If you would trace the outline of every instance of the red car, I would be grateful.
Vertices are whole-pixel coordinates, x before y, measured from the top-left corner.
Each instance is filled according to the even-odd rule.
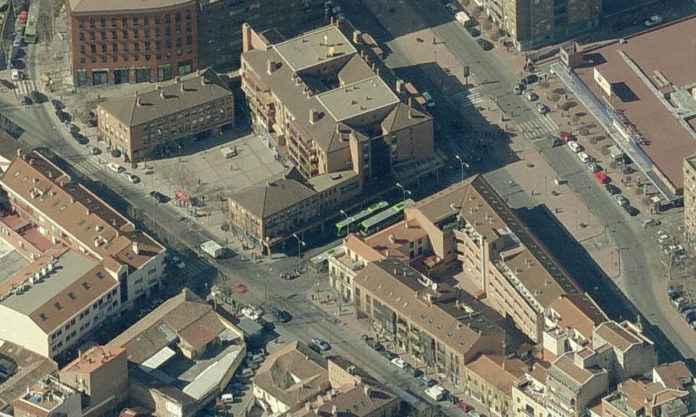
[[[573,137],[571,133],[570,132],[562,131],[561,131],[559,135],[560,138],[566,143],[573,140]]]
[[[593,174],[599,184],[605,184],[609,182],[609,178],[602,170],[593,173]]]
[[[462,401],[460,401],[456,403],[456,406],[462,410],[462,411],[467,412],[473,409],[473,407]]]

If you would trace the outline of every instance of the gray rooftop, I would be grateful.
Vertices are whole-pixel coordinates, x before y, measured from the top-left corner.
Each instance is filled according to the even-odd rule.
[[[400,102],[399,98],[392,91],[380,77],[375,75],[375,76],[358,81],[317,95],[317,98],[336,121],[345,121],[360,115],[368,113],[394,105]]]
[[[282,178],[277,180],[259,185],[252,186],[242,190],[230,197],[230,199],[238,204],[253,215],[260,218],[265,218],[273,215],[313,196],[316,192],[301,182],[297,180],[289,178]]]
[[[19,295],[12,295],[3,301],[2,304],[25,315],[30,315],[49,301],[82,278],[99,264],[96,260],[87,257],[69,249],[58,260],[59,267],[49,274],[42,282],[32,285],[31,289]]]
[[[311,32],[307,32],[299,36],[274,45],[274,48],[290,67],[291,70],[297,72],[310,67],[328,62],[344,56],[356,53],[356,49],[337,27],[332,25],[323,27]]]

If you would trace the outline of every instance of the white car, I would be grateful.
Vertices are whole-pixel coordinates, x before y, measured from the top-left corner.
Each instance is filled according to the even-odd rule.
[[[537,109],[538,113],[542,114],[542,115],[547,113],[550,111],[549,107],[544,104],[541,104],[541,103],[537,105]]]
[[[115,172],[116,173],[122,173],[126,172],[126,169],[122,166],[118,164],[112,162],[107,164],[108,168]]]
[[[253,306],[250,305],[243,308],[241,310],[242,315],[251,320],[257,321],[263,314],[263,310],[261,308]]]
[[[586,164],[589,164],[591,161],[592,163],[592,158],[586,153],[581,151],[577,153],[578,159],[582,162]]]
[[[402,359],[397,357],[391,360],[391,363],[401,369],[405,369],[407,365],[405,361]]]
[[[662,16],[658,15],[654,15],[644,21],[644,25],[647,27],[651,27],[660,24],[663,20]]]
[[[537,94],[531,91],[528,91],[525,96],[529,102],[535,101],[539,98]]]
[[[574,141],[570,141],[568,142],[568,146],[573,152],[577,153],[583,151],[584,148],[576,142]]]
[[[311,343],[315,346],[321,351],[327,351],[331,349],[331,347],[329,343],[320,338],[316,337],[315,337],[311,339]]]

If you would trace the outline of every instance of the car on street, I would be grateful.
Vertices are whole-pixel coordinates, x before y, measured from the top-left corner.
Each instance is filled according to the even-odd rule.
[[[688,301],[685,303],[683,303],[677,307],[677,311],[678,310],[680,314],[687,310],[694,309],[696,309],[696,305],[695,307],[694,304],[688,302]]]
[[[494,44],[491,42],[485,39],[481,38],[477,38],[476,41],[480,48],[486,51],[492,50],[494,48]]]
[[[243,307],[241,310],[241,314],[245,317],[251,320],[255,321],[260,319],[263,314],[263,310],[259,307],[251,305],[250,305]]]
[[[643,22],[646,27],[651,27],[660,24],[663,20],[662,16],[658,15],[652,15],[647,19]]]
[[[23,72],[17,69],[13,69],[11,72],[11,80],[14,81],[18,81],[22,79],[23,79]]]
[[[670,301],[670,302],[674,308],[678,308],[677,309],[684,305],[688,303],[688,301],[685,297],[681,296],[678,297],[671,300]]]
[[[64,107],[64,105],[60,100],[56,99],[51,99],[50,101],[55,111],[58,111],[63,109]]]
[[[158,203],[165,203],[169,201],[169,197],[157,191],[152,191],[151,193],[150,191],[150,196],[155,199]]]
[[[366,335],[362,335],[362,338],[365,343],[371,348],[376,351],[381,351],[385,348],[384,347],[379,341],[372,337]]]
[[[80,130],[80,128],[76,125],[72,123],[70,124],[69,124],[68,128],[71,133],[75,132],[79,132]]]
[[[398,357],[399,356],[390,351],[386,350],[385,350],[381,352],[382,356],[384,356],[387,360],[391,361],[393,359]]]
[[[107,164],[107,167],[114,172],[118,174],[120,174],[126,172],[126,169],[122,166],[118,164],[112,162]]]
[[[291,320],[291,316],[287,311],[283,310],[276,306],[273,306],[271,310],[272,310],[272,314],[275,320],[276,320],[282,323],[286,323],[290,321]]]
[[[685,310],[680,313],[683,318],[688,322],[690,322],[696,319],[696,309],[692,308],[690,308]]]
[[[27,106],[33,104],[33,100],[28,96],[23,96],[25,95],[21,96],[20,103],[23,105]]]
[[[43,94],[35,90],[34,90],[30,93],[31,97],[35,103],[43,103],[47,101],[47,97]]]
[[[682,291],[678,288],[671,286],[667,288],[667,293],[669,300],[673,300],[681,296],[682,295]]]
[[[311,343],[315,345],[322,351],[327,351],[331,349],[331,345],[326,341],[318,337],[315,337],[311,339]]]
[[[621,190],[616,186],[610,183],[606,183],[608,184],[604,184],[604,187],[607,192],[612,195],[616,195],[621,193]]]
[[[573,137],[573,135],[569,132],[565,131],[561,131],[559,134],[559,137],[565,142],[569,142],[574,140]]]
[[[481,31],[475,27],[473,26],[469,26],[468,25],[467,30],[471,36],[475,38],[481,35]]]
[[[629,202],[627,198],[620,194],[617,194],[613,196],[616,203],[618,205],[621,207],[623,207],[629,204]]]
[[[538,113],[542,114],[542,115],[547,113],[551,110],[550,109],[547,105],[541,103],[539,104],[538,104],[536,108]]]
[[[80,133],[75,131],[71,131],[70,133],[73,138],[81,145],[85,145],[89,143],[89,139],[85,136]]]
[[[141,180],[140,177],[134,174],[129,174],[128,177],[129,183],[130,181],[133,185],[134,184],[140,183]]]
[[[592,172],[594,173],[600,171],[601,171],[601,167],[596,163],[595,162],[591,162],[587,164],[588,169]]]
[[[425,375],[421,375],[421,376],[417,378],[420,383],[427,387],[435,386],[437,383],[438,382],[430,378]]]
[[[537,94],[531,91],[530,91],[524,96],[526,97],[528,101],[532,102],[538,100],[538,98],[539,98]]]
[[[584,150],[583,146],[574,141],[571,141],[567,142],[568,146],[573,152],[578,153]]]
[[[585,164],[590,164],[588,163],[592,162],[592,158],[585,152],[581,151],[582,152],[578,152],[577,155],[578,159]]]
[[[92,146],[91,148],[90,146],[90,153],[93,155],[98,155],[102,153],[101,149],[96,146]]]
[[[70,114],[61,110],[57,110],[56,113],[57,118],[63,123],[69,122],[71,119],[71,118]]]
[[[625,205],[627,206],[623,206],[624,210],[630,215],[628,216],[634,217],[641,213],[640,212],[637,208],[631,205]]]
[[[393,359],[390,362],[394,365],[401,369],[405,369],[407,367],[407,363],[402,359],[398,357]]]

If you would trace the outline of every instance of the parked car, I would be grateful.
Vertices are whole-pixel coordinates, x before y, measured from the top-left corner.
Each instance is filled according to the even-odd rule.
[[[667,288],[667,294],[669,299],[670,297],[670,300],[674,300],[682,295],[682,291],[678,288],[671,286]]]
[[[43,103],[47,101],[47,97],[43,94],[35,90],[33,90],[30,94],[35,103]]]
[[[32,99],[28,96],[26,96],[22,95],[20,100],[20,104],[23,105],[27,106],[33,104],[33,103]]]
[[[64,105],[60,100],[56,99],[51,99],[51,101],[50,101],[53,107],[56,112],[63,109],[64,107]]]
[[[122,166],[118,164],[112,162],[107,164],[108,168],[114,172],[118,174],[125,172],[126,172],[126,169]]]
[[[291,316],[287,311],[283,310],[276,306],[273,306],[271,310],[273,315],[274,319],[282,323],[285,323],[291,320]]]
[[[588,163],[592,162],[592,159],[586,152],[582,151],[580,152],[578,152],[577,155],[578,159],[585,164],[590,164]]]
[[[315,337],[311,339],[311,343],[315,345],[322,351],[327,351],[331,349],[331,345],[329,343],[318,337]]]
[[[64,123],[68,122],[72,119],[71,118],[70,114],[61,110],[57,110],[59,111],[56,111],[56,115],[61,122]]]
[[[520,95],[523,93],[524,89],[524,85],[520,84],[515,84],[513,87],[513,93],[516,95]]]
[[[587,164],[588,169],[592,172],[594,173],[600,171],[601,171],[601,167],[596,163],[595,162],[591,162]]]
[[[405,369],[407,367],[407,363],[402,359],[398,357],[397,358],[393,358],[390,362],[394,365],[401,369]]]
[[[537,105],[537,109],[538,113],[543,114],[545,114],[549,112],[550,111],[549,107],[544,104],[541,104],[541,103]]]
[[[574,140],[574,139],[571,133],[566,131],[562,131],[559,133],[559,137],[565,142],[569,142]]]
[[[426,386],[426,387],[430,387],[436,385],[437,383],[438,382],[424,375],[420,375],[422,376],[418,377],[419,382]]]
[[[530,102],[538,100],[538,98],[539,98],[537,94],[531,91],[530,91],[524,96],[528,99],[526,100],[530,101]]]
[[[604,187],[607,192],[612,195],[616,195],[621,193],[621,190],[616,186],[610,183],[606,183],[608,184],[604,184]]]
[[[623,207],[629,204],[629,202],[627,199],[627,198],[620,194],[616,194],[618,195],[614,195],[614,199],[618,206]]]
[[[473,26],[468,26],[467,29],[471,36],[475,38],[481,35],[481,31],[475,27]]]
[[[653,15],[644,21],[644,25],[647,27],[651,27],[660,24],[663,20],[662,16],[658,15]]]
[[[583,146],[574,141],[571,141],[567,142],[568,146],[573,152],[578,153],[584,150]]]
[[[89,143],[89,139],[85,136],[75,131],[71,131],[73,132],[70,132],[72,137],[80,144],[83,145],[85,145]]]
[[[102,153],[101,149],[96,146],[92,146],[91,148],[90,146],[90,153],[93,155],[98,155]]]
[[[384,347],[381,343],[373,338],[366,335],[363,335],[363,341],[370,347],[374,350],[377,351],[381,351],[385,348]]]
[[[140,183],[141,180],[140,177],[134,174],[129,174],[128,177],[129,183],[130,181],[133,185],[134,184]]]
[[[150,196],[155,199],[158,203],[165,203],[169,201],[169,197],[168,197],[161,193],[157,191],[152,191],[151,193],[150,191]]]
[[[492,50],[494,48],[494,44],[491,42],[485,39],[481,38],[477,38],[476,41],[480,48],[486,51]]]
[[[674,308],[678,308],[677,309],[686,304],[687,304],[688,300],[685,297],[681,296],[671,300],[670,302]]]
[[[687,310],[696,309],[696,306],[693,304],[688,302],[688,299],[686,303],[683,303],[678,307],[677,308],[680,314]]]
[[[679,314],[687,321],[690,322],[696,319],[696,309],[692,308],[689,308],[684,310]]]
[[[251,305],[246,306],[241,309],[241,314],[245,317],[251,320],[255,321],[260,319],[263,314],[263,310],[259,307]]]
[[[381,352],[382,356],[383,356],[386,358],[391,361],[393,359],[398,357],[399,356],[390,351],[386,350],[385,350]]]

